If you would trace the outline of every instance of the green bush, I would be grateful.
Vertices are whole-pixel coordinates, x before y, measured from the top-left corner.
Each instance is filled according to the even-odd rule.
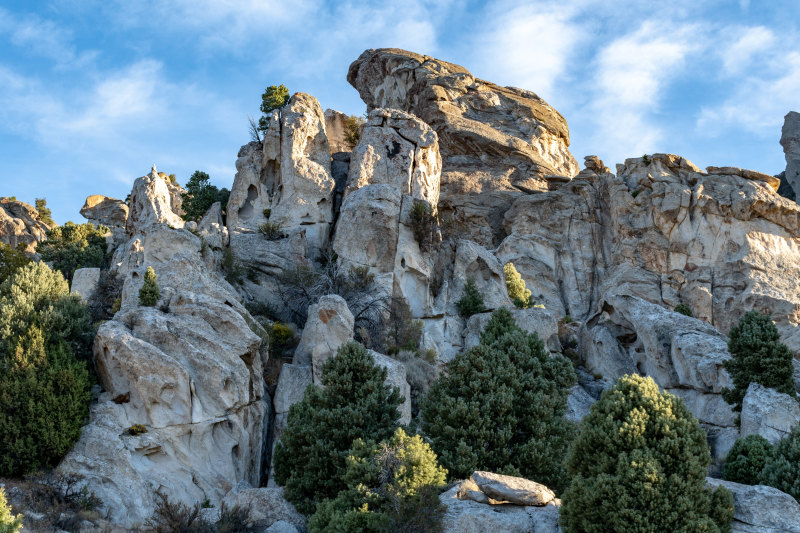
[[[636,532],[651,531],[690,532],[730,532],[733,513],[733,498],[729,491],[722,489],[713,492],[707,489],[705,481],[710,455],[705,433],[680,399],[666,392],[661,392],[651,377],[624,376],[591,407],[590,413],[582,422],[577,438],[570,447],[567,464],[570,481],[569,486],[562,496],[561,523],[565,532]]]
[[[423,428],[442,464],[455,478],[467,478],[477,469],[523,476],[545,484],[558,491],[564,484],[563,459],[574,429],[571,423],[564,419],[568,389],[576,382],[576,375],[570,362],[561,355],[551,356],[536,333],[528,333],[517,327],[509,310],[501,309],[494,312],[481,337],[480,344],[458,355],[447,364],[444,376],[434,383],[422,405]]]
[[[386,370],[377,366],[364,347],[355,343],[349,343],[340,347],[336,355],[323,364],[321,376],[322,388],[314,386],[307,387],[303,400],[290,408],[286,427],[275,450],[273,462],[276,482],[285,487],[285,496],[302,512],[308,514],[312,512],[316,503],[326,498],[332,498],[347,487],[344,478],[347,454],[356,438],[380,441],[389,438],[397,426],[398,410],[401,400],[399,392],[385,384]]]
[[[47,345],[57,345],[64,341],[78,358],[91,359],[91,347],[94,335],[87,310],[77,295],[70,295],[68,284],[60,272],[52,270],[44,263],[28,263],[0,284],[0,350],[10,351],[14,342],[29,329],[32,324],[36,324],[47,336]]]
[[[51,263],[54,269],[59,270],[67,280],[71,280],[75,271],[79,268],[102,267],[105,259],[106,244],[105,235],[110,231],[104,226],[95,227],[92,223],[78,224],[68,222],[61,226],[57,226],[47,231],[47,239],[37,245],[37,250],[43,261]]]
[[[350,115],[344,119],[344,131],[345,141],[351,150],[354,149],[360,138],[360,132],[361,128],[365,122],[364,118],[354,115]]]
[[[344,478],[347,488],[339,493],[335,499],[320,503],[315,514],[309,518],[309,531],[329,533],[354,531],[373,532],[397,531],[402,532],[423,531],[427,532],[440,531],[444,508],[438,498],[439,489],[445,485],[446,471],[438,465],[435,454],[419,435],[407,436],[403,429],[398,428],[390,439],[377,445],[357,439],[349,453]]]
[[[142,306],[153,307],[157,304],[160,294],[160,293],[157,283],[157,276],[151,266],[148,266],[144,276],[144,282],[139,291],[139,304]]]
[[[460,316],[467,318],[474,314],[482,312],[485,308],[484,303],[483,296],[478,289],[474,279],[472,278],[468,278],[465,284],[462,296],[456,303]]]
[[[181,193],[182,201],[181,207],[184,212],[182,218],[187,221],[197,221],[202,218],[211,206],[216,202],[221,202],[223,211],[225,211],[230,192],[227,188],[219,189],[210,182],[210,177],[207,173],[197,170],[190,177],[186,184],[185,192]]]
[[[792,496],[800,503],[800,425],[796,425],[789,435],[780,440],[774,448],[774,452],[768,457],[760,476],[760,483],[774,487]]]
[[[189,507],[181,502],[172,502],[167,495],[161,492],[156,492],[157,499],[154,514],[146,521],[147,531],[154,533],[211,533],[215,531],[214,527],[204,522],[200,513],[201,508],[199,503]]]
[[[48,227],[53,227],[57,225],[52,218],[52,214],[51,210],[47,206],[47,202],[45,198],[35,198],[35,207],[38,212],[41,221],[45,223]]]
[[[258,226],[258,228],[260,233],[265,236],[266,240],[278,240],[284,237],[280,223],[266,222]]]
[[[687,304],[681,303],[674,308],[674,311],[680,314],[690,317],[694,317],[693,313],[691,309]]]
[[[21,243],[14,249],[10,245],[0,242],[0,285],[19,269],[31,262],[31,260],[25,252],[26,246]]]
[[[90,381],[85,362],[79,361],[74,357],[66,343],[62,342],[48,347],[42,330],[35,326],[31,327],[14,341],[11,350],[3,354],[0,370],[0,476],[21,475],[54,466],[79,438],[81,426],[88,412]]]
[[[723,397],[729,403],[734,405],[734,410],[740,411],[745,394],[750,383],[754,382],[792,396],[796,396],[793,374],[792,353],[781,341],[777,329],[769,316],[755,311],[749,311],[741,318],[738,325],[730,329],[728,347],[732,357],[724,362],[724,367],[733,379],[734,388],[723,390]]]
[[[403,350],[411,351],[415,353],[419,351],[423,325],[422,321],[413,319],[409,304],[402,298],[393,298],[389,305],[388,314],[389,316],[386,325],[386,337],[385,341],[386,353],[393,356]]]
[[[526,309],[534,305],[532,298],[531,291],[527,289],[524,281],[521,276],[512,263],[507,263],[504,267],[505,280],[509,296],[517,308]]]
[[[276,359],[280,359],[292,353],[294,347],[298,344],[299,340],[294,330],[289,326],[275,321],[269,331],[269,338],[270,342],[269,349],[270,357]]]
[[[290,97],[289,90],[282,84],[278,86],[273,85],[268,87],[262,95],[262,101],[260,109],[263,114],[260,118],[258,128],[262,131],[266,131],[269,127],[268,114],[275,110],[285,106],[289,101]]]
[[[0,533],[19,533],[22,529],[23,526],[22,515],[13,515],[12,510],[7,501],[4,488],[0,487]]]
[[[434,214],[433,209],[427,201],[414,199],[410,212],[410,223],[412,231],[419,246],[422,251],[429,250],[433,241],[436,224],[436,218]]]
[[[759,435],[750,435],[744,438],[738,439],[727,455],[723,468],[723,479],[730,481],[751,485],[758,485],[760,481],[760,475],[768,458],[772,455],[774,448],[765,438]]]

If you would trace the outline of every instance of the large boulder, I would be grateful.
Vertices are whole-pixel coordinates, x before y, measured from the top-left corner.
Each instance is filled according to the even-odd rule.
[[[555,499],[555,493],[546,486],[523,478],[498,474],[491,472],[475,471],[471,478],[478,488],[482,492],[493,502],[527,506],[544,506]]]
[[[560,533],[559,520],[560,500],[556,499],[543,506],[517,505],[491,505],[487,503],[481,503],[467,497],[463,497],[464,492],[461,485],[457,485],[440,495],[440,501],[444,504],[446,511],[443,521],[443,531],[447,533],[496,533],[500,532],[509,533]]]
[[[475,77],[464,67],[411,52],[397,49],[375,49],[366,51],[350,65],[348,80],[357,90],[369,109],[391,108],[413,113],[438,132],[443,163],[442,186],[442,209],[459,214],[465,228],[477,230],[481,224],[497,231],[504,209],[498,214],[475,209],[470,197],[477,194],[483,196],[494,192],[501,193],[498,205],[507,207],[513,198],[525,192],[548,189],[548,177],[552,175],[572,176],[578,172],[578,165],[568,150],[569,134],[565,119],[535,93],[511,87],[501,87]],[[486,246],[492,242],[479,241]]]
[[[80,268],[75,270],[70,288],[70,293],[79,294],[85,303],[92,298],[98,286],[100,277],[100,268]]]
[[[346,134],[346,122],[349,116],[339,111],[331,109],[325,109],[324,114],[326,131],[331,154],[343,152],[350,152],[353,148],[348,142]]]
[[[320,382],[322,367],[327,360],[335,355],[340,346],[353,340],[354,319],[344,299],[337,295],[326,295],[308,309],[308,319],[302,333],[301,339],[295,351],[293,363],[303,365],[312,365],[313,371],[313,380],[316,384]]]
[[[741,436],[744,437],[755,434],[761,435],[773,444],[777,442],[788,435],[793,427],[800,423],[800,404],[796,398],[769,388],[765,387],[758,383],[750,383],[742,402],[741,419]]]
[[[7,244],[14,248],[21,244],[25,246],[27,252],[34,253],[37,244],[46,238],[46,233],[49,227],[40,217],[38,211],[31,205],[3,196],[0,200],[0,242]]]
[[[785,117],[780,142],[783,148],[786,162],[785,178],[796,194],[800,189],[800,113],[791,110]]]
[[[734,519],[732,525],[732,533],[800,533],[800,504],[793,497],[774,488],[760,485],[752,486],[707,477],[707,485],[714,489],[722,486],[732,492],[734,499]]]
[[[125,236],[125,230],[129,211],[129,207],[124,201],[102,195],[91,195],[86,198],[84,205],[80,210],[80,214],[90,222],[96,225],[104,225],[110,229],[115,239],[119,241],[124,240]]]

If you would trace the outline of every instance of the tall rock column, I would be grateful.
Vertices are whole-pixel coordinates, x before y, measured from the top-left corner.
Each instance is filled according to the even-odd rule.
[[[785,178],[794,190],[796,194],[800,191],[800,113],[791,110],[785,117],[780,143],[783,147],[787,165],[785,173]]]

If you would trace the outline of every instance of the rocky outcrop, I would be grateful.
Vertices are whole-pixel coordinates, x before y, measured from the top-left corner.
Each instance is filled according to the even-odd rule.
[[[786,163],[785,178],[792,188],[794,192],[800,191],[800,113],[791,110],[785,117],[780,142],[783,148]]]
[[[7,244],[14,248],[23,243],[27,252],[34,253],[36,248],[36,244],[46,238],[46,233],[49,227],[46,223],[42,221],[37,210],[31,205],[2,196],[0,200],[0,242]]]
[[[432,311],[433,299],[430,290],[433,271],[432,259],[415,237],[412,211],[416,202],[424,201],[434,210],[438,200],[441,166],[436,133],[427,125],[412,115],[395,110],[376,109],[371,112],[351,157],[348,180],[333,242],[333,249],[346,269],[351,266],[366,266],[375,275],[380,295],[386,298],[397,297],[407,301],[415,317],[424,316]]]
[[[225,494],[241,479],[258,486],[263,472],[263,450],[269,406],[264,396],[262,339],[255,324],[230,286],[216,273],[213,255],[206,252],[200,238],[185,230],[169,226],[177,217],[171,210],[165,181],[154,172],[135,182],[131,200],[133,209],[127,225],[132,237],[114,253],[112,269],[124,280],[121,311],[99,327],[94,346],[96,369],[103,391],[77,444],[58,467],[63,472],[85,475],[86,486],[104,501],[104,509],[116,524],[129,528],[141,523],[154,512],[156,491],[164,492],[170,499],[191,505],[207,499],[217,507]],[[138,306],[138,290],[142,286],[144,270],[150,266],[156,271],[161,297],[156,307]],[[127,431],[133,425],[143,425],[147,432],[137,434]]]
[[[489,498],[490,503],[499,504],[509,504],[527,506],[544,506],[555,499],[555,493],[547,487],[538,483],[522,478],[497,474],[491,472],[477,471],[472,475],[471,479],[478,489]]]
[[[80,214],[90,222],[96,225],[103,225],[107,227],[111,230],[115,240],[120,241],[125,239],[125,232],[129,209],[128,205],[123,201],[102,195],[92,195],[87,197],[83,207],[80,209]]]
[[[136,233],[155,224],[165,224],[173,228],[183,228],[184,222],[172,209],[172,200],[169,188],[166,181],[159,175],[154,164],[151,171],[147,176],[136,178],[131,194],[130,211],[126,225],[128,237],[132,237]]]
[[[353,340],[354,319],[344,299],[337,295],[325,295],[317,303],[309,307],[308,318],[299,343],[295,351],[293,362],[299,365],[312,365],[314,383],[320,383],[322,367],[327,360],[335,355],[340,346]]]
[[[707,478],[707,485],[713,489],[723,487],[731,491],[734,497],[734,519],[732,525],[732,533],[800,533],[800,504],[793,497],[774,488],[760,485],[752,486],[711,478]]]
[[[796,398],[752,382],[749,386],[742,402],[741,419],[741,436],[744,437],[755,434],[760,435],[770,441],[773,445],[790,433],[793,427],[800,423],[800,404]]]
[[[331,109],[325,109],[324,114],[326,131],[331,154],[342,152],[350,152],[353,148],[348,141],[346,135],[346,123],[348,116],[344,113]]]
[[[491,235],[499,230],[502,214],[514,198],[525,192],[548,190],[550,175],[570,177],[577,173],[578,165],[568,150],[569,134],[566,120],[535,93],[511,87],[501,87],[474,77],[464,67],[429,57],[398,49],[366,50],[350,67],[347,79],[357,90],[369,109],[391,108],[413,113],[438,132],[443,161],[442,184],[442,211],[457,214],[462,227],[474,235],[480,227],[490,228],[488,240],[477,241],[491,247]]]
[[[69,292],[80,295],[84,302],[90,300],[93,296],[98,286],[100,277],[100,268],[80,268],[75,270]]]

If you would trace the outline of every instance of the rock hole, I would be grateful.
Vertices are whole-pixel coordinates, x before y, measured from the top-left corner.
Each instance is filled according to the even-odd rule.
[[[251,219],[255,211],[254,204],[258,197],[258,192],[256,186],[251,184],[248,188],[247,194],[247,198],[244,203],[242,207],[238,211],[240,218],[245,219]]]
[[[274,159],[267,161],[267,162],[262,175],[262,181],[265,185],[265,189],[270,198],[273,203],[275,202],[274,196],[280,181],[280,172],[279,161]]]

